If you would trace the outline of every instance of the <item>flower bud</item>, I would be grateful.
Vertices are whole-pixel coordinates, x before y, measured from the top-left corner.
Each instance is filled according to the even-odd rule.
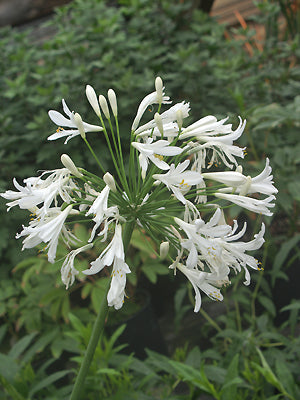
[[[243,172],[243,167],[240,165],[238,165],[236,169],[236,172],[238,172],[242,174]]]
[[[169,251],[169,242],[165,241],[160,244],[160,256],[161,260],[165,259]]]
[[[176,111],[176,116],[177,122],[179,129],[180,130],[181,130],[183,123],[183,117],[182,110],[180,109]]]
[[[157,101],[160,105],[162,103],[163,97],[163,83],[161,78],[159,77],[158,76],[155,80],[155,87],[157,95]]]
[[[90,104],[94,110],[96,114],[96,115],[100,117],[101,114],[100,109],[95,91],[92,86],[88,85],[86,87],[86,95],[88,100]]]
[[[62,154],[61,159],[62,164],[75,176],[79,178],[83,176],[82,175],[78,170],[71,158],[66,154]]]
[[[99,98],[99,102],[102,110],[104,114],[107,119],[110,119],[110,115],[108,105],[106,99],[103,95],[100,95]]]
[[[75,113],[74,118],[75,123],[77,127],[82,138],[85,139],[86,136],[83,123],[81,116],[77,113]]]
[[[103,179],[106,184],[110,189],[112,192],[116,192],[117,191],[114,178],[113,177],[108,171],[103,177]]]
[[[108,97],[111,108],[114,116],[117,117],[117,102],[116,95],[113,89],[109,89],[108,92]]]
[[[163,136],[164,131],[163,130],[163,124],[161,116],[159,113],[155,113],[154,118],[156,124],[158,129],[162,136]]]

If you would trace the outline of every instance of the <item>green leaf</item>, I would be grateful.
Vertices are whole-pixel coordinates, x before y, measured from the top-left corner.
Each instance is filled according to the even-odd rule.
[[[20,369],[20,367],[16,362],[16,360],[12,357],[11,356],[0,353],[0,374],[9,381],[13,381],[15,378],[17,374]]]
[[[0,374],[0,382],[6,391],[12,398],[14,400],[26,400],[16,389],[5,377]]]
[[[27,335],[18,341],[12,348],[9,352],[8,355],[14,359],[16,359],[22,354],[32,341],[33,339],[37,334],[37,332],[30,333],[32,334]]]
[[[222,387],[221,392],[222,400],[231,400],[236,398],[237,396],[237,392],[238,384],[242,383],[243,382],[241,378],[239,376],[239,371],[238,367],[239,361],[239,354],[237,353],[233,358],[227,369],[227,373],[226,374],[224,383]]]
[[[269,313],[272,317],[275,317],[276,315],[276,308],[274,304],[269,298],[265,296],[260,295],[259,294],[258,299],[260,303]]]
[[[62,370],[64,371],[59,371],[54,373],[50,375],[38,382],[38,384],[34,385],[31,389],[29,393],[29,397],[31,397],[36,393],[42,389],[49,386],[50,385],[60,379],[72,371],[70,370]]]

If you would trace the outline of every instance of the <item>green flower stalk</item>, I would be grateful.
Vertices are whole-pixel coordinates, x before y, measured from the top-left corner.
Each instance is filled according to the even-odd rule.
[[[75,215],[90,224],[90,236],[87,244],[70,251],[63,263],[61,271],[62,280],[67,289],[72,285],[79,273],[74,266],[74,260],[77,255],[90,249],[99,240],[106,243],[106,247],[82,274],[94,275],[106,268],[111,267],[111,280],[107,295],[107,306],[121,309],[126,295],[126,276],[132,272],[126,261],[126,251],[134,228],[143,230],[158,246],[162,259],[170,259],[170,269],[182,272],[192,284],[195,291],[195,313],[201,308],[201,291],[214,300],[222,300],[221,287],[230,284],[229,273],[245,272],[245,285],[250,283],[249,269],[260,270],[259,261],[246,252],[260,248],[264,241],[264,223],[252,241],[244,242],[240,240],[247,228],[246,223],[239,232],[236,220],[232,227],[226,223],[222,209],[233,203],[259,214],[272,215],[271,210],[277,191],[273,184],[270,165],[267,158],[265,169],[257,176],[252,178],[243,174],[242,168],[238,165],[237,158],[244,158],[245,149],[233,144],[243,133],[246,122],[241,120],[235,131],[226,119],[218,120],[213,116],[207,116],[186,127],[184,122],[190,111],[190,105],[184,101],[173,105],[165,92],[162,79],[158,76],[155,81],[155,90],[141,101],[128,136],[130,146],[128,170],[124,164],[125,157],[120,136],[117,97],[112,88],[108,92],[107,98],[103,95],[98,96],[90,84],[86,88],[86,97],[99,120],[98,125],[92,125],[83,121],[79,113],[71,112],[66,103],[62,100],[64,115],[57,111],[49,110],[49,117],[57,126],[57,131],[49,136],[48,140],[65,139],[65,144],[71,139],[83,141],[99,166],[100,176],[93,174],[83,168],[77,167],[67,154],[62,155],[61,160],[64,168],[46,171],[39,176],[25,179],[23,187],[14,179],[15,191],[8,190],[0,195],[8,200],[8,210],[15,206],[29,210],[35,217],[15,237],[23,239],[23,249],[32,248],[44,242],[50,263],[55,261],[58,240],[62,236],[66,243],[79,244],[70,228]],[[98,132],[106,142],[114,165],[114,171],[106,171],[88,141],[88,132]],[[141,119],[149,114],[150,106],[154,111],[149,121],[141,125]],[[218,172],[207,171],[214,165],[218,165]],[[266,197],[258,198],[259,193]]]

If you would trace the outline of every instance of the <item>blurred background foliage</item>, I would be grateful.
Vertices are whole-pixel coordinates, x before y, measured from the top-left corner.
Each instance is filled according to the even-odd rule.
[[[129,255],[132,265],[137,266],[128,283],[134,288],[138,280],[149,281],[161,314],[172,309],[171,328],[175,345],[171,345],[171,358],[150,352],[144,361],[122,354],[117,339],[123,328],[110,338],[103,338],[91,370],[86,390],[86,398],[104,397],[117,399],[136,398],[141,399],[170,398],[198,399],[204,392],[217,399],[295,399],[300,397],[297,381],[299,374],[299,301],[294,300],[299,274],[295,267],[299,261],[299,210],[300,188],[298,169],[300,160],[299,128],[300,124],[299,2],[287,0],[268,0],[256,3],[261,12],[241,27],[226,27],[198,9],[196,1],[105,0],[76,0],[58,9],[39,31],[6,27],[0,29],[0,108],[0,192],[12,188],[12,178],[16,177],[20,184],[26,176],[36,176],[40,170],[60,168],[60,155],[65,152],[71,155],[77,165],[96,171],[96,166],[77,137],[64,146],[62,141],[46,142],[46,138],[56,129],[47,116],[48,109],[61,110],[61,98],[65,99],[71,110],[79,111],[86,121],[96,124],[96,117],[91,110],[84,94],[85,84],[93,85],[97,93],[105,93],[112,87],[118,95],[120,129],[125,144],[129,139],[129,130],[140,100],[152,90],[155,77],[161,76],[173,101],[190,100],[192,110],[190,122],[210,113],[220,118],[228,116],[234,125],[238,124],[237,115],[247,119],[246,131],[239,144],[248,148],[246,173],[254,175],[263,169],[265,156],[269,157],[273,169],[275,184],[279,190],[274,216],[266,221],[268,227],[264,252],[260,256],[265,266],[265,272],[253,275],[251,287],[243,287],[238,277],[233,280],[220,315],[209,318],[209,302],[204,303],[202,315],[197,315],[197,327],[190,337],[182,334],[185,318],[192,313],[191,298],[193,293],[186,283],[174,285],[172,276],[158,277],[165,272],[157,258],[150,255],[148,246],[136,234],[133,239],[133,250]],[[20,230],[26,214],[19,209],[7,214],[5,203],[1,200],[0,253],[0,308],[1,328],[0,381],[5,389],[0,399],[41,399],[66,398],[70,391],[73,374],[79,363],[94,315],[101,300],[104,279],[82,278],[67,293],[61,283],[59,272],[66,248],[61,245],[57,264],[49,265],[44,254],[37,255],[36,251],[21,253],[21,243],[14,239],[14,233]],[[90,133],[89,138],[102,163],[111,169],[105,145],[99,136]],[[257,222],[247,212],[239,215],[255,228]],[[76,226],[77,234],[85,240],[88,233],[84,227]],[[82,270],[88,261],[81,259],[77,266]],[[73,362],[68,361],[67,355],[73,354]],[[258,35],[257,26],[264,29]],[[231,218],[237,210],[233,206]]]

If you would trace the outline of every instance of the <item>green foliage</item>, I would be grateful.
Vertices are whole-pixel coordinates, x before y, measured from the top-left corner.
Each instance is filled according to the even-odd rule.
[[[58,10],[46,24],[52,36],[39,41],[31,30],[1,29],[0,90],[1,94],[0,181],[1,192],[11,187],[11,179],[37,175],[37,170],[60,167],[59,155],[67,150],[61,142],[44,142],[54,129],[47,115],[47,109],[59,109],[62,96],[71,108],[81,108],[85,120],[95,124],[95,120],[81,91],[87,83],[104,93],[111,87],[117,92],[122,135],[125,142],[137,106],[155,76],[160,75],[166,83],[173,101],[189,98],[195,113],[192,119],[211,114],[221,117],[240,114],[248,120],[246,135],[240,145],[247,146],[254,174],[264,169],[261,160],[267,153],[273,168],[275,184],[279,191],[277,204],[266,245],[267,251],[262,256],[267,271],[254,275],[251,287],[237,287],[237,278],[232,281],[222,314],[212,320],[203,312],[197,344],[177,349],[171,358],[150,352],[145,362],[121,353],[123,346],[118,343],[118,338],[124,328],[120,327],[111,337],[103,337],[97,349],[85,389],[87,399],[101,398],[120,399],[196,399],[204,393],[216,399],[267,400],[300,398],[299,375],[299,301],[293,301],[279,311],[272,296],[273,287],[280,280],[287,279],[289,270],[299,257],[298,223],[300,191],[298,174],[300,148],[298,139],[300,99],[299,94],[299,10],[292,13],[290,0],[257,2],[262,14],[252,19],[266,27],[266,39],[259,43],[253,29],[225,28],[196,8],[193,1],[178,2],[141,0],[120,0],[113,5],[103,0],[76,0]],[[1,204],[0,251],[2,258],[0,289],[1,346],[0,367],[1,399],[67,399],[71,391],[74,372],[78,369],[91,329],[91,323],[103,296],[106,277],[98,279],[81,275],[69,292],[61,284],[59,271],[67,251],[64,245],[59,245],[56,264],[49,265],[45,255],[26,252],[20,257],[21,244],[14,240],[14,232],[19,231],[24,217],[22,210],[7,214],[2,200]],[[137,230],[133,235],[128,262],[133,272],[129,276],[129,292],[133,293],[139,279],[145,277],[153,283],[168,270],[152,250],[152,241]],[[175,296],[175,327],[178,342],[182,341],[182,330],[187,312],[191,312],[187,294],[193,299],[192,290],[185,287],[178,290]],[[80,137],[68,142],[67,148],[77,165],[95,169],[94,161],[82,153]],[[109,162],[100,136],[91,134],[90,141],[105,167]],[[90,250],[87,259],[80,259],[75,266],[81,272],[102,251],[101,246]],[[75,234],[86,244],[89,234],[85,227],[77,224]],[[286,23],[285,31],[278,30],[278,19],[282,12]],[[280,328],[273,324],[278,314],[287,316]],[[209,342],[210,348],[206,351],[201,341]],[[72,363],[65,361],[66,353],[72,357]]]

